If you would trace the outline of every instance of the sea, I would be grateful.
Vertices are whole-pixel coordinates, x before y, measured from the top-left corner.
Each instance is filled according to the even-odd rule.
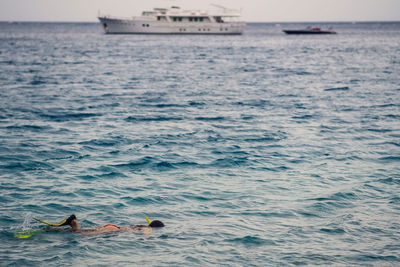
[[[384,266],[400,266],[400,22],[298,23],[248,23],[243,35],[229,36],[207,35],[106,35],[99,23],[53,23],[1,22],[0,30],[0,266]],[[117,232],[95,235],[66,232],[46,232],[36,218],[52,223],[58,223],[74,213],[81,227],[89,228],[110,223],[122,226],[146,224],[145,215],[151,220],[161,220],[166,226],[146,234],[142,232]],[[297,36],[285,35],[281,30],[304,28],[308,26],[333,27],[337,35]],[[14,234],[29,230],[33,235],[22,239]]]

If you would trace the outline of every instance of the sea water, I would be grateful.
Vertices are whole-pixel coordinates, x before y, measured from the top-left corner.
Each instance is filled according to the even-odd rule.
[[[249,24],[242,36],[105,35],[98,23],[0,23],[0,266],[231,266],[324,265],[399,266],[400,257],[400,23],[381,23],[343,23],[318,25],[324,27],[333,26],[338,35],[304,36],[286,36],[281,29],[304,28],[308,24]],[[32,217],[56,223],[74,213],[81,227],[87,228],[108,223],[123,225],[146,224],[145,217],[162,220],[166,226],[147,235],[139,233],[117,233],[91,236],[69,233],[38,233],[29,238],[14,238],[14,232],[44,227]]]

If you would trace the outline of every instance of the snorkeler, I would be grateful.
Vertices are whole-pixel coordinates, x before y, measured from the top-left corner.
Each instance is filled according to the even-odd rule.
[[[164,225],[161,221],[157,220],[150,221],[146,215],[146,219],[149,225],[122,226],[118,226],[114,224],[107,224],[102,226],[98,226],[93,228],[80,228],[75,215],[74,214],[69,217],[58,224],[54,224],[48,223],[39,219],[35,218],[34,219],[40,222],[48,225],[57,227],[61,226],[65,226],[67,225],[71,227],[68,231],[91,234],[97,234],[111,232],[124,232],[143,231],[144,233],[148,233],[152,231],[152,228],[160,227],[164,227]],[[49,230],[58,230],[50,228]]]

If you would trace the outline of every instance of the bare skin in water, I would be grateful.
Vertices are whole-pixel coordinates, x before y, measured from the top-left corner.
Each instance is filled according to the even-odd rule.
[[[94,235],[106,233],[117,232],[135,232],[140,231],[146,234],[151,233],[153,229],[159,227],[164,227],[164,225],[161,221],[157,220],[153,220],[149,225],[119,226],[112,224],[108,224],[91,228],[80,228],[77,219],[75,215],[71,215],[64,223],[58,226],[69,225],[71,228],[66,231],[68,231],[85,234],[86,235]],[[55,228],[47,228],[47,230],[52,231],[60,231]]]

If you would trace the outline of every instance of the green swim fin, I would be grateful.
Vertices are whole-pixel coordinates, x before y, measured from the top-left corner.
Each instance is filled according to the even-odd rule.
[[[32,236],[37,233],[42,232],[42,230],[26,230],[24,231],[19,232],[15,233],[14,232],[14,237],[16,238],[23,239],[28,238]]]

